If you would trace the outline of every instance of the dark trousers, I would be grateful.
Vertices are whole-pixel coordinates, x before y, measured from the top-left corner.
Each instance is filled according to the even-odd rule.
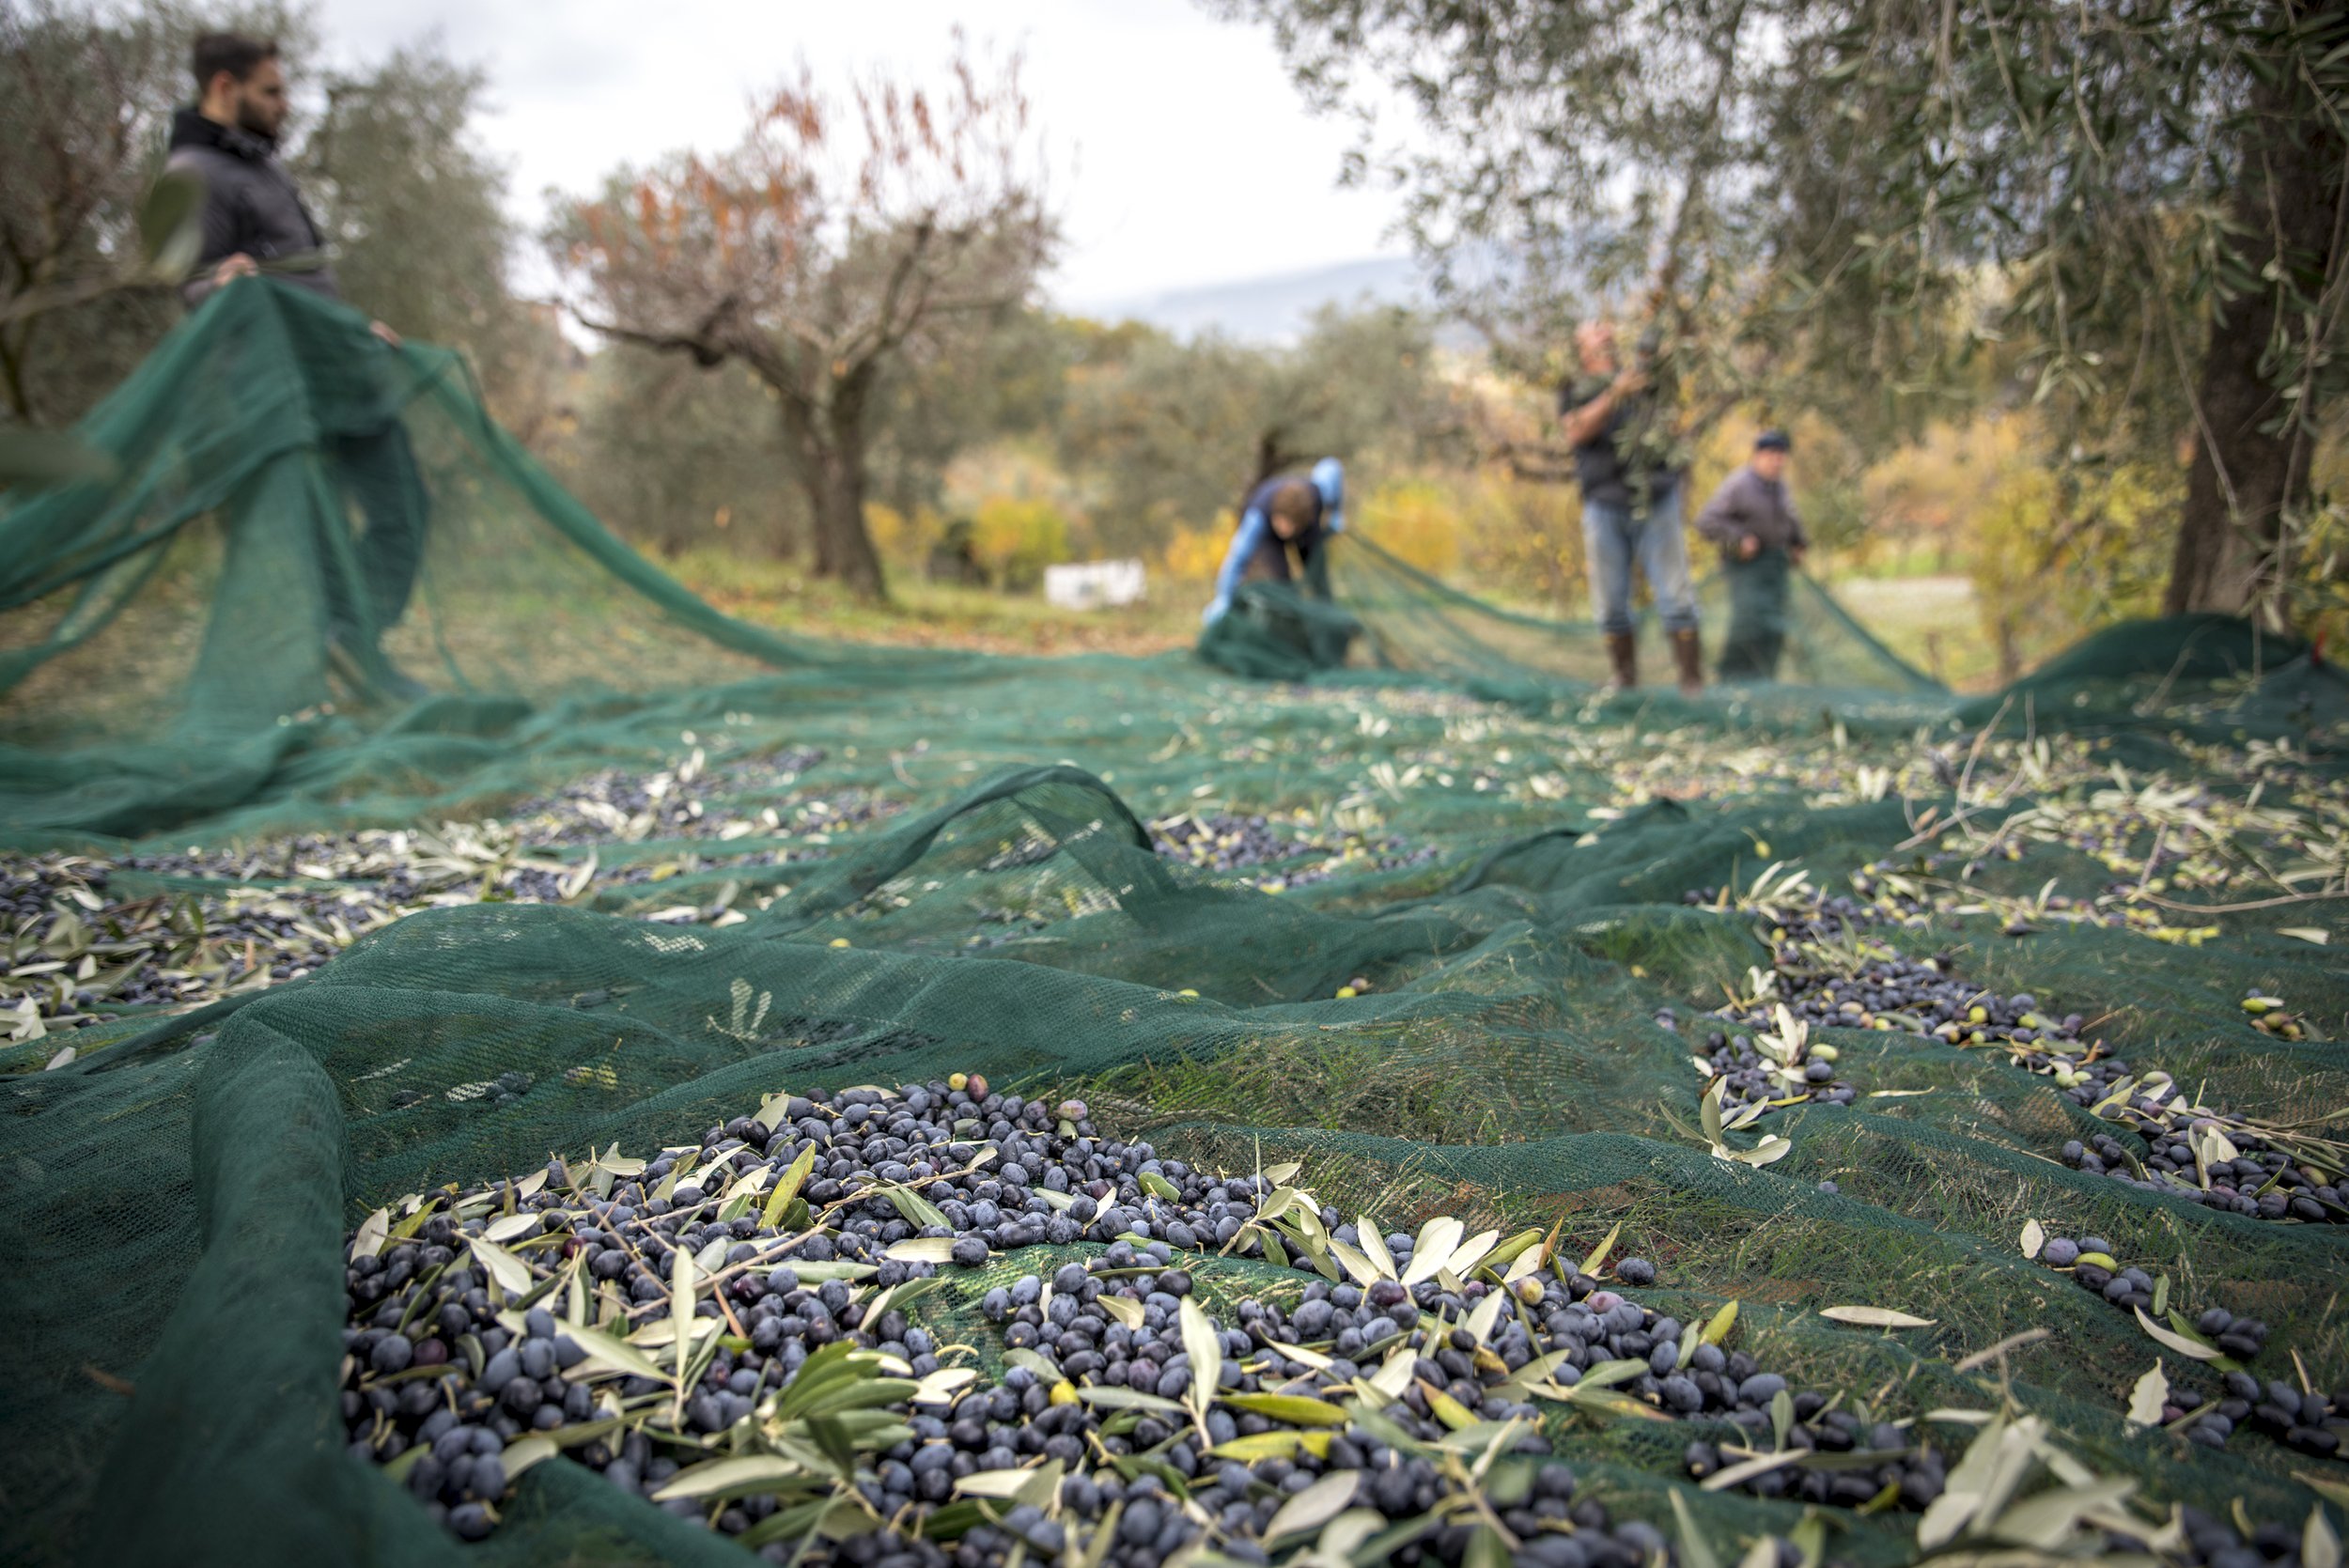
[[[1719,660],[1718,676],[1723,682],[1776,680],[1787,630],[1792,563],[1784,549],[1767,548],[1749,561],[1730,557],[1723,562],[1731,606],[1731,620]]]
[[[324,519],[327,528],[344,527],[340,536],[319,540],[331,633],[352,651],[368,650],[404,613],[421,568],[430,505],[405,425],[396,419],[377,430],[331,436],[324,444],[333,479],[345,498],[365,518],[365,526],[354,541],[341,514]]]

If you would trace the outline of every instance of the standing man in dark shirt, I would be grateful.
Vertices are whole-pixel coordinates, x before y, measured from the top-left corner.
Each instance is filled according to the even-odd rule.
[[[1703,688],[1702,665],[1695,606],[1682,526],[1679,469],[1672,460],[1644,365],[1619,366],[1613,327],[1596,319],[1582,322],[1574,338],[1582,375],[1561,391],[1560,409],[1563,437],[1573,448],[1583,504],[1583,530],[1595,613],[1606,639],[1615,689],[1628,689],[1638,683],[1630,573],[1636,559],[1671,638],[1682,693],[1692,696]]]
[[[1718,674],[1722,681],[1775,680],[1785,638],[1791,570],[1804,560],[1809,540],[1784,479],[1792,442],[1784,431],[1772,429],[1758,437],[1750,463],[1728,476],[1700,512],[1694,524],[1699,533],[1720,546],[1731,596],[1732,618],[1721,654]]]
[[[175,114],[167,167],[194,173],[204,183],[203,241],[194,276],[182,287],[183,300],[194,310],[220,289],[258,273],[263,262],[303,262],[272,272],[283,282],[340,302],[339,285],[324,256],[324,241],[276,150],[288,112],[287,87],[275,43],[224,33],[199,35],[191,57],[199,101]],[[396,412],[369,428],[321,431],[321,455],[366,522],[355,543],[321,538],[319,551],[330,655],[346,677],[381,694],[410,699],[424,694],[424,688],[393,669],[378,640],[404,613],[421,566],[428,511],[425,489],[404,425]],[[378,345],[358,337],[353,352],[386,355],[397,349],[398,335],[379,320],[370,324]]]

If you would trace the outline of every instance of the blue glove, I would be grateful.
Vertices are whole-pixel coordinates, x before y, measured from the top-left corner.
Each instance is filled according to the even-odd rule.
[[[1202,627],[1210,626],[1222,617],[1230,609],[1230,601],[1228,597],[1220,594],[1206,607],[1202,616]]]

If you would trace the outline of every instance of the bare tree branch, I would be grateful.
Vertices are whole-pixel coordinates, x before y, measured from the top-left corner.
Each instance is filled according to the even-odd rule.
[[[739,358],[778,394],[796,470],[814,514],[815,570],[877,596],[883,592],[879,561],[863,524],[864,468],[893,367],[970,340],[972,317],[1024,299],[1055,238],[1028,169],[1031,133],[1016,65],[992,81],[959,61],[942,93],[876,80],[857,84],[845,115],[817,92],[805,69],[757,112],[742,143],[717,158],[677,157],[650,172],[615,177],[599,199],[575,202],[549,238],[559,262],[599,308],[580,320],[616,340],[690,356],[705,367]]]

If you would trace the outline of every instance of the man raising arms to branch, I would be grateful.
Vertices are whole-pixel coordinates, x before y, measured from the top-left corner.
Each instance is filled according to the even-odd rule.
[[[1593,318],[1577,328],[1575,345],[1582,375],[1561,391],[1561,429],[1573,450],[1583,504],[1583,531],[1595,613],[1605,635],[1615,690],[1634,688],[1638,681],[1631,574],[1635,560],[1646,580],[1672,645],[1681,692],[1695,695],[1703,683],[1695,605],[1682,525],[1679,473],[1656,441],[1658,417],[1644,359],[1628,367],[1619,365],[1613,327]]]

